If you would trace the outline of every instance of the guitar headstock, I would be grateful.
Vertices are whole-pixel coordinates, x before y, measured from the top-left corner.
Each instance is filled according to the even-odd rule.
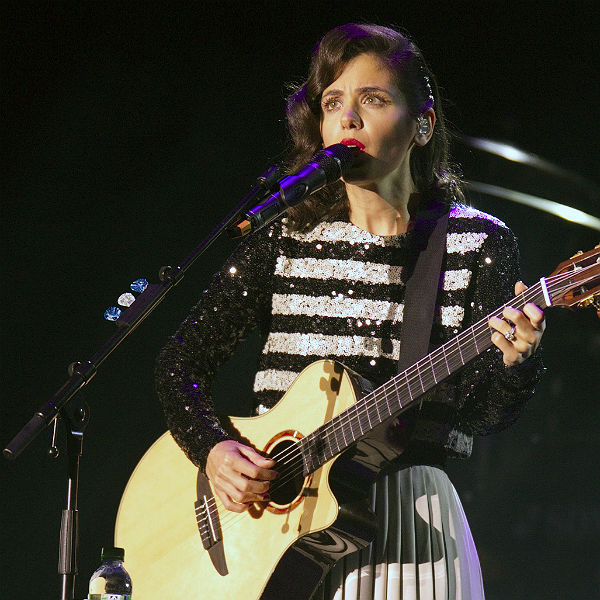
[[[556,269],[546,280],[553,305],[569,308],[573,310],[587,307],[593,304],[600,318],[600,244],[588,252],[579,252],[569,259],[560,263]]]

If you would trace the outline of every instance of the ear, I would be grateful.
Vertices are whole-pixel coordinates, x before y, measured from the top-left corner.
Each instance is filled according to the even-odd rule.
[[[433,108],[430,108],[420,115],[426,119],[429,125],[427,133],[418,133],[418,127],[416,127],[417,131],[414,138],[414,143],[418,146],[422,147],[426,145],[432,137],[436,121],[436,117],[435,112]]]

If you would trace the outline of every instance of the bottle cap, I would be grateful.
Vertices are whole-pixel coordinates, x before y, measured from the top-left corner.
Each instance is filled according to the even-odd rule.
[[[110,560],[117,560],[124,561],[124,549],[116,547],[103,547],[101,553],[101,561]]]

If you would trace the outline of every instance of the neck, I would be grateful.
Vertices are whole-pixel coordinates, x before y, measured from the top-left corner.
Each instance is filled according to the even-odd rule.
[[[414,206],[419,202],[419,194],[410,189],[387,189],[362,187],[350,184],[345,184],[349,202],[349,214],[350,222],[364,230],[377,235],[386,236],[406,233],[410,227],[411,216],[414,212]]]

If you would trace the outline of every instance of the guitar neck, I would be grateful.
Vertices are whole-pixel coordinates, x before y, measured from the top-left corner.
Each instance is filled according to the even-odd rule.
[[[529,302],[548,308],[552,304],[545,279],[543,278],[534,285],[432,352],[404,371],[398,374],[377,389],[358,400],[353,406],[341,413],[301,440],[300,445],[304,463],[304,476],[312,473],[326,462],[339,454],[391,417],[407,409],[429,390],[458,371],[469,362],[487,350],[492,346],[490,329],[488,322],[492,316],[501,317],[505,306],[512,306],[520,310]]]

